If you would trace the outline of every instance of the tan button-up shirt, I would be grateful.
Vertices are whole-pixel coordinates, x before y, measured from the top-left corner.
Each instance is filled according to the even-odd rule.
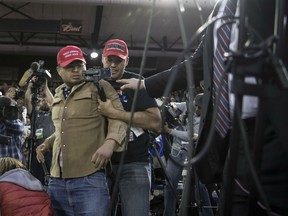
[[[93,173],[97,171],[91,161],[92,156],[99,147],[104,144],[105,139],[113,139],[118,143],[117,147],[123,150],[122,146],[121,146],[125,139],[127,124],[121,121],[108,119],[107,132],[105,129],[105,117],[100,114],[97,109],[99,96],[97,88],[93,82],[84,82],[73,87],[71,92],[65,101],[62,88],[66,85],[64,84],[60,85],[55,91],[54,101],[52,107],[52,117],[55,127],[55,133],[53,134],[45,140],[45,145],[47,145],[53,149],[53,155],[51,167],[51,177],[60,177],[60,170],[59,155],[62,150],[62,178],[69,178],[82,177]],[[116,92],[110,84],[104,80],[100,80],[100,83],[104,89],[107,99],[110,99],[116,109],[123,109],[122,105]],[[115,149],[115,151],[119,151],[119,149]]]

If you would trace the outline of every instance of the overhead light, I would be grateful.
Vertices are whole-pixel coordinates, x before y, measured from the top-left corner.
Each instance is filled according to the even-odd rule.
[[[99,54],[95,51],[97,50],[93,50],[90,55],[90,56],[92,59],[97,58]]]
[[[179,3],[179,5],[181,13],[184,13],[185,12],[185,8],[183,3],[184,2],[180,0]]]
[[[185,8],[183,2],[180,2],[180,10],[183,14],[185,12]]]

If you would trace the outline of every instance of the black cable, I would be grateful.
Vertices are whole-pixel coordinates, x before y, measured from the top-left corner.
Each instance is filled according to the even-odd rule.
[[[189,48],[194,41],[201,35],[206,28],[218,20],[221,19],[225,18],[224,16],[222,17],[215,17],[213,18],[205,24],[201,26],[193,36],[191,39],[190,43],[188,44],[186,48],[181,54],[177,60],[176,65],[180,64],[181,61],[185,55],[189,52]],[[212,140],[214,131],[210,130],[208,134],[208,136],[206,144],[202,150],[190,160],[190,164],[192,164],[198,162],[208,151],[212,143]],[[268,203],[266,202],[267,200],[263,191],[260,184],[259,179],[255,174],[255,170],[253,167],[253,163],[252,165],[249,161],[249,167],[252,173],[253,180],[255,181],[257,189],[259,193],[261,198],[264,202],[264,204],[268,210],[268,214],[270,209]],[[167,96],[170,91],[171,87],[172,89],[173,82],[178,71],[176,67],[176,70],[173,70],[171,74],[170,78],[166,86],[164,96]],[[212,116],[211,129],[215,124],[216,110],[214,109]],[[243,124],[242,126],[240,121],[239,124],[242,134],[243,132]],[[217,97],[215,101],[216,101],[215,105],[219,104],[219,96]],[[252,31],[255,29],[248,25],[249,26],[246,27]],[[260,36],[255,30],[254,33],[258,36],[256,37],[260,37]],[[248,156],[246,150],[245,149],[246,155],[247,156]],[[237,19],[235,16],[233,19]],[[257,56],[258,54],[253,53]]]
[[[267,214],[271,216],[271,212],[272,212],[266,196],[262,187],[258,176],[254,165],[252,161],[250,152],[249,147],[249,143],[247,135],[243,121],[243,120],[241,117],[240,108],[239,105],[237,109],[235,109],[239,124],[240,131],[243,138],[243,145],[245,154],[248,164],[252,177],[255,183],[255,185],[260,197],[262,200],[264,204],[267,209]]]
[[[124,161],[128,144],[129,136],[134,114],[135,112],[136,102],[139,90],[140,85],[140,81],[138,84],[137,90],[136,88],[135,92],[131,108],[131,114],[128,126],[126,133],[126,137],[124,145],[125,145],[124,151],[122,152],[119,164],[119,169],[118,169],[113,188],[111,198],[111,203],[115,203],[116,197],[118,197],[118,188],[120,177],[122,170],[122,168]],[[145,43],[144,48],[143,56],[142,58],[139,76],[139,80],[143,77],[143,73],[146,60],[146,54],[148,49],[148,45],[149,41],[152,22],[154,14],[154,10],[156,1],[154,0],[150,10],[150,14],[148,26]]]
[[[193,71],[190,62],[191,60],[188,54],[190,52],[189,48],[196,38],[197,39],[208,26],[220,19],[224,19],[229,18],[231,19],[235,17],[224,16],[220,16],[210,20],[211,21],[201,26],[194,35],[191,40],[189,44],[185,43],[186,47],[179,58],[177,60],[176,65],[180,64],[184,56],[186,60],[185,62],[187,78],[188,94],[189,97],[188,102],[188,110],[189,128],[188,133],[193,134],[193,119],[193,105],[189,104],[193,101],[194,93],[194,88]],[[180,215],[184,216],[188,215],[187,208],[186,209],[187,204],[190,199],[191,187],[191,181],[186,181],[186,184],[184,185],[181,203],[180,210]],[[164,96],[167,97],[172,88],[173,83],[176,75],[178,71],[178,68],[172,72],[172,74],[169,79],[164,92]],[[193,160],[192,156],[194,155],[194,150],[192,144],[193,146],[192,134],[189,141],[189,145],[190,149],[188,149],[189,154],[188,155],[188,161]],[[210,134],[210,140],[209,145],[206,145],[201,154],[200,153],[201,158],[207,153],[212,143],[213,131],[212,129],[209,134]],[[187,170],[187,179],[191,178],[193,170],[189,168]],[[182,20],[179,14],[180,26],[181,28],[181,20]],[[182,33],[186,39],[184,29]],[[194,163],[188,163],[187,166],[190,166]],[[198,212],[201,216],[200,208]],[[164,103],[165,105],[165,100]],[[215,120],[214,123],[215,125]]]

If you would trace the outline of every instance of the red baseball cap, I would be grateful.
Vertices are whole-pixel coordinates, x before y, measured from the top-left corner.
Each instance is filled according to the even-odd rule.
[[[70,45],[63,48],[58,52],[57,57],[57,64],[61,66],[61,67],[65,67],[73,61],[78,60],[82,61],[82,62],[86,63],[85,59],[84,59],[82,50],[79,47]]]
[[[126,59],[128,56],[128,50],[127,45],[123,40],[117,39],[114,39],[107,41],[105,44],[103,52],[103,57],[106,57],[112,55],[118,56],[123,59]]]

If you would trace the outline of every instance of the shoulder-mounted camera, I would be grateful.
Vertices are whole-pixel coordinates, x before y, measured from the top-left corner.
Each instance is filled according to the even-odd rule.
[[[20,87],[24,87],[32,78],[32,77],[36,77],[37,78],[33,83],[33,87],[36,88],[40,87],[41,86],[45,83],[47,78],[51,78],[51,74],[50,74],[49,70],[43,68],[44,62],[43,60],[39,60],[39,64],[38,62],[34,62],[32,63],[30,68],[25,72],[18,84]]]
[[[39,63],[35,62],[33,62],[31,66],[32,72],[33,72],[32,77],[34,76],[37,78],[34,82],[33,80],[33,87],[39,87],[46,83],[47,78],[51,78],[51,74],[50,74],[49,70],[43,68],[44,62],[43,60],[39,60]]]

